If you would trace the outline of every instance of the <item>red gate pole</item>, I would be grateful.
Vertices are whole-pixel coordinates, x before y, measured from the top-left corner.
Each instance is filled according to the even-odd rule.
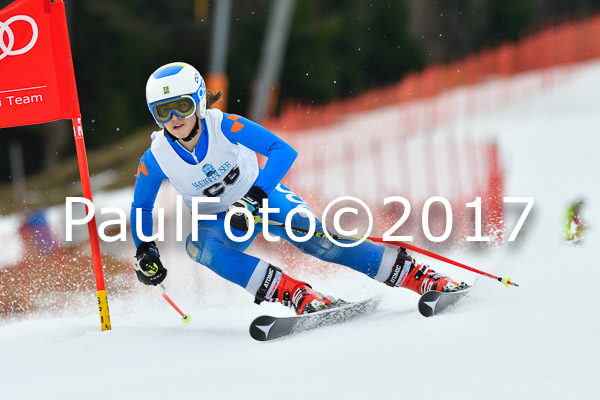
[[[111,329],[110,319],[104,280],[97,228],[95,216],[88,222],[88,227],[92,256],[93,268],[95,277],[101,325],[103,331]],[[81,118],[72,118],[76,149],[82,187],[83,197],[92,202],[92,195],[89,172],[82,127]],[[89,211],[86,205],[86,216]]]

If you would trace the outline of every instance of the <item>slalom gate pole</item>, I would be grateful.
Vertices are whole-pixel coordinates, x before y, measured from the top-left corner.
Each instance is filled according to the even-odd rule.
[[[162,283],[158,286],[160,286],[162,296],[173,308],[176,312],[180,314],[182,318],[182,322],[187,323],[191,322],[191,316],[188,314],[183,313],[179,307],[174,303],[166,293],[166,289],[164,285]]]
[[[368,237],[365,239],[374,242],[392,244],[430,257],[447,263],[476,273],[493,279],[499,281],[507,287],[510,285],[519,287],[519,285],[511,281],[511,278],[502,278],[469,266],[429,251],[410,244],[398,241],[384,241],[383,238],[373,237]],[[356,241],[364,238],[360,236],[342,236],[334,234],[328,235],[335,240],[352,240]],[[301,227],[293,226],[288,227],[293,231],[301,233],[308,234],[309,230]],[[285,228],[285,224],[269,220],[267,224],[278,227]],[[328,238],[323,232],[313,232],[313,236],[324,238]],[[255,223],[260,223],[265,221],[259,216],[255,216],[254,219]]]
[[[98,235],[95,216],[88,222],[88,228],[92,257],[93,268],[96,284],[98,304],[102,331],[111,330],[111,325],[104,279]],[[83,197],[93,202],[87,157],[85,148],[81,118],[72,118],[77,157],[81,180]],[[89,211],[86,205],[86,216]]]

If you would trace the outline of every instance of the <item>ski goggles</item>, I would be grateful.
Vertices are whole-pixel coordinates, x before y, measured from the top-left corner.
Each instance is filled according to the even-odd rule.
[[[182,118],[189,118],[196,112],[196,104],[193,98],[187,94],[179,97],[172,98],[154,103],[151,109],[153,115],[158,122],[165,124],[171,119],[173,114],[175,114]]]

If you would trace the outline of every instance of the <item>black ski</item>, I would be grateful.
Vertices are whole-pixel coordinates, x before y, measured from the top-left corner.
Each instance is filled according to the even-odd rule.
[[[436,315],[444,311],[453,305],[469,293],[472,287],[466,287],[468,288],[453,292],[444,292],[430,291],[423,294],[418,303],[418,307],[421,314],[426,317]]]
[[[335,324],[344,322],[364,314],[373,309],[378,305],[380,299],[372,298],[359,302],[346,304],[313,313],[297,316],[287,317],[259,316],[251,323],[249,331],[253,339],[260,341],[266,341],[275,339],[292,334],[317,328],[322,326]]]

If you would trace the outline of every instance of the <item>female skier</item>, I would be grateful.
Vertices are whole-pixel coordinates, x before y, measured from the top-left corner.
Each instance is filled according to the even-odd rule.
[[[137,175],[131,213],[132,234],[137,248],[135,269],[138,280],[147,285],[158,285],[166,278],[167,271],[161,262],[155,242],[141,240],[137,227],[138,209],[143,237],[152,236],[152,215],[153,205],[162,181],[167,179],[181,195],[188,208],[197,207],[198,215],[214,215],[214,220],[199,220],[197,241],[190,234],[186,241],[187,254],[195,261],[206,266],[225,279],[246,289],[257,301],[277,301],[293,308],[298,315],[334,306],[337,300],[316,291],[307,283],[294,279],[267,261],[244,253],[256,235],[264,229],[262,221],[256,224],[253,235],[243,242],[233,241],[226,233],[226,213],[231,210],[231,233],[239,237],[247,233],[249,220],[243,212],[234,213],[237,207],[246,208],[253,216],[265,216],[259,209],[267,198],[269,208],[280,209],[267,215],[269,220],[284,224],[287,213],[298,207],[312,213],[306,203],[280,182],[298,156],[294,149],[265,128],[243,117],[210,108],[222,95],[208,91],[200,73],[189,64],[177,62],[161,66],[149,77],[146,88],[146,98],[150,112],[161,129],[153,133],[150,147],[141,158]],[[460,285],[446,276],[436,273],[426,265],[416,265],[404,249],[397,250],[367,242],[351,247],[341,247],[324,238],[314,237],[301,243],[289,237],[284,228],[269,226],[269,232],[290,242],[302,251],[325,261],[347,266],[389,286],[405,287],[421,294],[429,290],[446,291],[456,290]],[[309,229],[309,219],[297,212],[291,220],[292,225]],[[266,166],[260,170],[255,152],[267,157]],[[323,232],[321,222],[316,218],[316,231]]]

